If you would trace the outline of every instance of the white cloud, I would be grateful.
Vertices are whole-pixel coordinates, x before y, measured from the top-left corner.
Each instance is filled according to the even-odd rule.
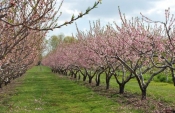
[[[175,3],[171,0],[102,0],[102,4],[99,4],[97,8],[93,10],[87,15],[80,19],[76,21],[80,30],[84,30],[89,29],[89,20],[91,21],[95,21],[99,19],[101,20],[101,25],[105,25],[109,23],[113,23],[113,21],[120,24],[121,23],[118,11],[118,6],[120,6],[120,9],[122,13],[125,13],[126,17],[126,18],[130,20],[133,17],[141,17],[140,12],[144,15],[153,20],[164,20],[164,12],[169,6],[170,8],[170,12],[174,13],[175,15]],[[85,11],[87,7],[92,6],[96,0],[64,0],[63,6],[61,7],[60,11],[64,12],[63,13],[58,23],[61,24],[67,21],[71,18],[72,14],[77,15],[82,11],[83,12]],[[58,35],[59,33],[63,33],[66,35],[71,35],[73,32],[74,34],[76,33],[76,29],[75,24],[73,24],[60,28],[62,29],[57,29],[52,32],[48,33]]]

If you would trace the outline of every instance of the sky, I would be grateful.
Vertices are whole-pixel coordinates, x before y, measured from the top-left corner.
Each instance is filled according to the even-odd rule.
[[[111,25],[114,21],[119,24],[121,24],[120,15],[119,17],[118,9],[118,5],[120,8],[121,12],[125,14],[126,18],[129,20],[133,17],[137,17],[141,18],[141,17],[140,13],[153,20],[160,21],[164,21],[165,19],[165,9],[171,8],[170,9],[171,14],[175,14],[175,2],[172,1],[174,0],[102,0],[102,4],[97,5],[98,8],[93,9],[88,15],[84,16],[76,21],[76,22],[78,26],[79,30],[84,31],[89,30],[89,21],[91,22],[95,21],[100,20],[102,26],[104,26],[111,22]],[[66,21],[70,20],[73,14],[76,16],[77,15],[81,12],[85,12],[87,8],[93,6],[94,2],[99,0],[64,0],[64,1],[60,10],[62,12],[62,16],[58,19],[58,24],[62,24]],[[73,24],[62,27],[49,32],[47,36],[47,37],[51,37],[52,35],[56,35],[63,34],[66,36],[76,35],[77,31],[76,30],[75,21]],[[57,0],[58,7],[61,1],[62,0]]]

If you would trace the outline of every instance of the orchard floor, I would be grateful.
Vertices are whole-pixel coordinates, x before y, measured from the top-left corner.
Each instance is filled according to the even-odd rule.
[[[164,113],[167,105],[165,103],[148,98],[148,100],[142,101],[140,100],[140,96],[137,94],[125,93],[124,95],[120,95],[116,93],[116,89],[110,89],[106,91],[104,86],[95,87],[93,83],[91,84],[85,83],[81,81],[77,81],[70,78],[55,74],[51,72],[49,68],[45,67],[40,68],[42,69],[41,71],[39,67],[34,67],[21,77],[15,80],[7,86],[0,89],[0,113],[141,113],[160,112]]]

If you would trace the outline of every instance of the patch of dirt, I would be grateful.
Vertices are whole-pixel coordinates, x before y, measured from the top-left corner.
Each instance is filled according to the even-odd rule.
[[[22,77],[26,75],[21,76],[21,77],[14,80],[11,80],[11,82],[5,86],[3,83],[2,88],[0,88],[0,105],[2,103],[3,105],[4,98],[6,101],[6,99],[10,97],[8,96],[12,96],[15,92],[15,88],[20,85],[21,85],[23,80],[21,80],[25,77]]]
[[[148,96],[146,100],[141,100],[141,95],[136,93],[126,92],[126,90],[124,94],[119,94],[117,88],[109,88],[107,91],[106,88],[104,85],[98,86],[94,85],[96,84],[94,83],[89,84],[88,82],[83,82],[73,78],[67,77],[68,79],[78,81],[76,82],[76,83],[80,84],[78,85],[83,85],[89,88],[98,94],[106,97],[109,98],[118,103],[122,106],[125,106],[118,109],[132,108],[136,109],[141,110],[145,113],[175,113],[175,105],[168,105],[168,103],[158,100],[156,100]],[[66,77],[64,76],[59,76],[62,77]]]

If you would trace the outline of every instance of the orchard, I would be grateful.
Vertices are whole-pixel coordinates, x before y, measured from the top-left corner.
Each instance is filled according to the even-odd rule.
[[[142,14],[142,18],[132,18],[131,20],[127,20],[122,14],[119,8],[119,13],[121,20],[122,24],[120,26],[116,23],[111,24],[104,26],[104,27],[100,25],[100,21],[90,23],[90,30],[86,32],[80,31],[77,26],[77,34],[75,38],[77,41],[68,44],[64,43],[59,44],[55,51],[51,53],[43,60],[43,64],[48,66],[52,68],[53,72],[57,72],[62,74],[71,76],[75,78],[79,78],[82,76],[84,82],[88,77],[88,82],[91,83],[93,78],[95,78],[96,85],[99,86],[100,84],[100,78],[102,75],[105,76],[106,82],[106,89],[109,89],[109,85],[111,77],[114,76],[119,87],[119,93],[122,94],[124,93],[125,85],[132,79],[136,79],[141,92],[141,98],[142,100],[146,99],[147,89],[154,77],[168,69],[169,69],[171,74],[173,83],[175,84],[174,65],[175,60],[174,53],[175,49],[174,40],[174,19],[173,15],[170,15],[170,9],[165,10],[165,14],[166,22],[153,21]]]
[[[49,67],[53,73],[56,73],[70,77],[76,80],[87,82],[91,84],[95,83],[96,87],[103,85],[102,78],[105,78],[105,88],[107,92],[110,88],[110,84],[111,78],[115,79],[115,83],[119,86],[118,91],[119,95],[123,95],[126,91],[126,86],[130,81],[135,80],[140,91],[141,101],[147,100],[147,93],[150,85],[154,78],[160,76],[160,74],[164,74],[163,76],[171,75],[171,82],[170,84],[175,86],[175,19],[172,13],[170,15],[170,8],[165,10],[165,22],[153,20],[141,13],[141,18],[135,17],[127,20],[118,7],[121,24],[116,22],[110,23],[104,26],[101,26],[100,20],[89,23],[90,29],[89,31],[81,31],[76,23],[77,32],[76,36],[68,36],[63,39],[57,39],[57,37],[53,36],[49,43],[53,43],[53,46],[49,48],[48,54],[43,57],[43,50],[47,49],[46,36],[48,32],[55,29],[59,29],[63,26],[66,26],[81,18],[92,10],[102,1],[98,0],[92,7],[88,7],[85,12],[81,12],[76,16],[72,15],[69,21],[66,21],[59,25],[58,26],[58,21],[62,13],[59,9],[62,7],[63,1],[58,5],[56,0],[2,0],[0,3],[0,49],[0,88],[4,87],[13,80],[25,74],[33,66],[42,64]],[[55,43],[55,41],[59,41],[59,43]]]

